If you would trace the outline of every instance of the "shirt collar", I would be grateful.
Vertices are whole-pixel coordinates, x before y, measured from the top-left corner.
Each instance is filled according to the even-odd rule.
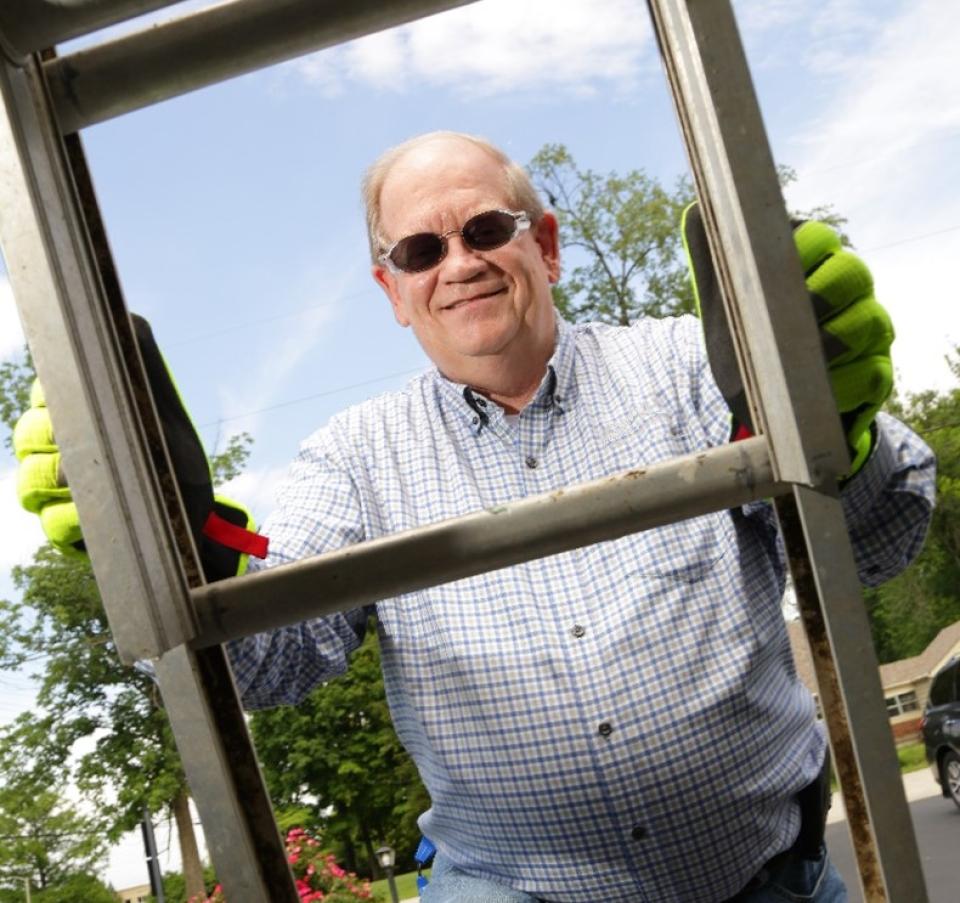
[[[546,371],[537,391],[527,406],[553,406],[562,410],[574,392],[574,370],[575,352],[574,329],[557,313],[556,320],[556,342],[554,352],[548,362]],[[481,428],[489,423],[492,418],[501,416],[501,408],[464,384],[455,382],[445,377],[434,367],[433,376],[436,388],[441,398],[476,428]]]

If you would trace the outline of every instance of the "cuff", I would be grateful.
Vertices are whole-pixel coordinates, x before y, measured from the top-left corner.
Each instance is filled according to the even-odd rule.
[[[848,525],[852,527],[863,513],[871,510],[872,502],[887,486],[896,468],[897,456],[895,447],[881,421],[878,417],[870,428],[874,431],[875,441],[867,459],[859,471],[842,485],[841,498]]]

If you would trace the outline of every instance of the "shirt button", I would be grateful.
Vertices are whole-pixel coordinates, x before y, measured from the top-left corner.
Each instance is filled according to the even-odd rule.
[[[526,456],[525,463],[528,468],[533,469],[537,468],[539,463],[536,457],[532,456]]]
[[[601,736],[606,737],[610,736],[613,731],[613,726],[608,722],[602,722],[598,727],[598,731]]]
[[[647,830],[644,826],[640,825],[635,825],[631,831],[631,835],[632,839],[636,840],[640,840],[644,839],[647,835]]]
[[[473,417],[472,422],[475,425],[479,423],[479,417],[475,417],[477,416]]]
[[[585,634],[585,629],[582,625],[576,624],[570,630],[573,637],[578,638],[582,638]]]

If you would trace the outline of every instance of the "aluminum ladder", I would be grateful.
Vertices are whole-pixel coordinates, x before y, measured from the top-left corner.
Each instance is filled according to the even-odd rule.
[[[159,683],[218,874],[233,903],[298,900],[221,642],[237,637],[762,498],[774,497],[816,673],[866,900],[922,903],[927,899],[914,834],[904,797],[864,607],[835,483],[849,463],[839,420],[829,416],[831,397],[818,338],[730,0],[647,0],[690,159],[758,436],[647,468],[355,546],[255,575],[203,585],[87,169],[79,131],[87,126],[267,65],[464,4],[464,0],[232,0],[59,57],[51,47],[168,5],[170,0],[7,0],[0,8],[0,240],[26,335],[48,398],[111,630],[123,661],[155,659]]]

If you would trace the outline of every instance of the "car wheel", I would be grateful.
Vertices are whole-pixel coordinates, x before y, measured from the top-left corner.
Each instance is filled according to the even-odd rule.
[[[942,772],[945,782],[945,786],[954,802],[960,808],[960,755],[952,751],[948,751],[944,757],[942,765]]]

